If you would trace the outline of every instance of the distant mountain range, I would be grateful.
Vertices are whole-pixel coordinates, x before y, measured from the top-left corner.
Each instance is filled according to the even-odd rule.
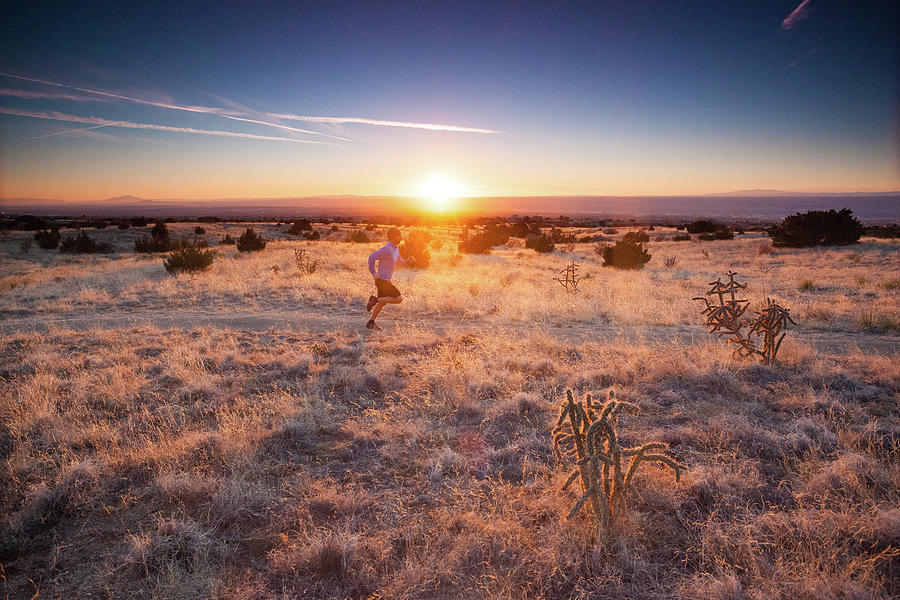
[[[468,198],[460,200],[460,215],[562,215],[595,217],[600,219],[647,218],[681,221],[692,218],[706,217],[735,220],[771,222],[797,212],[849,208],[864,222],[900,222],[900,192],[803,193],[774,190],[742,190],[717,194],[657,196],[555,196]],[[29,214],[53,216],[75,216],[83,214],[102,218],[143,215],[149,218],[188,216],[193,217],[206,216],[256,218],[311,216],[397,216],[426,213],[419,199],[409,197],[340,195],[287,198],[156,199],[125,195],[92,202],[64,202],[50,199],[16,198],[0,199],[0,207],[6,214]]]
[[[820,196],[833,197],[862,197],[895,196],[900,195],[900,191],[872,192],[849,192],[845,193],[821,192],[795,192],[779,190],[763,189],[751,189],[720,193],[703,194],[702,197],[807,197],[816,197]]]

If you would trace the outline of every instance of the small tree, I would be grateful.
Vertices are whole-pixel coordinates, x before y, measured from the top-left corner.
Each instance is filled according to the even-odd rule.
[[[176,245],[170,238],[165,221],[158,221],[152,229],[150,237],[142,236],[138,237],[135,241],[134,247],[137,252],[151,253],[154,252],[166,252],[175,249]]]
[[[650,260],[651,256],[644,248],[643,244],[627,241],[623,239],[616,242],[615,246],[604,246],[602,250],[603,266],[624,269],[641,269]]]
[[[545,234],[541,234],[541,235],[526,237],[525,246],[527,248],[533,249],[539,253],[549,253],[555,250],[555,244],[551,241],[550,237]]]
[[[237,249],[241,252],[249,252],[262,251],[266,245],[266,240],[256,233],[253,228],[248,227],[242,235],[237,240]]]
[[[214,260],[215,256],[215,252],[211,250],[203,250],[193,245],[188,245],[173,251],[164,262],[164,266],[167,272],[174,274],[183,272],[191,274],[205,270],[210,267]]]
[[[776,247],[807,247],[819,245],[845,245],[854,244],[858,242],[863,232],[863,228],[850,209],[845,208],[840,211],[831,210],[825,211],[809,211],[802,214],[798,213],[785,218],[780,225],[775,225],[767,230]]]

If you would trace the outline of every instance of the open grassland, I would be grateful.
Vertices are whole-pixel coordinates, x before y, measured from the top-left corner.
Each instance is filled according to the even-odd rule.
[[[210,270],[192,277],[166,275],[160,257],[129,254],[136,231],[105,230],[90,234],[117,243],[121,254],[74,258],[20,244],[27,234],[15,231],[3,238],[0,367],[0,587],[9,597],[150,598],[891,598],[900,594],[900,373],[897,367],[898,244],[869,239],[852,248],[758,251],[768,241],[754,236],[719,242],[672,242],[672,229],[651,232],[652,260],[642,272],[603,269],[591,243],[543,256],[513,245],[450,265],[452,231],[435,252],[431,269],[397,271],[405,303],[385,309],[383,334],[368,336],[361,307],[372,286],[363,263],[374,244],[289,241],[272,227],[257,226],[271,241],[264,252],[244,256],[224,247]],[[560,490],[569,473],[553,457],[550,433],[566,388],[598,392],[611,388],[643,409],[620,422],[625,444],[661,439],[688,469],[678,485],[656,465],[642,469],[617,537],[596,539],[587,515],[565,519],[578,493]],[[789,333],[775,366],[734,359],[728,346],[699,334],[699,304],[689,300],[730,267],[742,274],[754,309],[769,295],[790,308],[799,328]],[[189,316],[282,314],[297,311],[297,324],[283,327],[199,327]],[[627,328],[678,333],[663,341],[571,339],[553,332]],[[553,278],[573,258],[582,264],[581,293],[569,296]],[[186,316],[178,326],[115,325],[128,314]],[[863,352],[850,344],[825,350],[805,342],[813,334],[880,343]],[[323,263],[314,275],[295,277],[293,248],[306,248]],[[107,319],[103,327],[72,328],[66,322],[87,314]],[[206,225],[210,239],[241,232],[239,225]],[[679,262],[667,269],[662,258],[674,255]],[[194,229],[173,224],[174,235]]]

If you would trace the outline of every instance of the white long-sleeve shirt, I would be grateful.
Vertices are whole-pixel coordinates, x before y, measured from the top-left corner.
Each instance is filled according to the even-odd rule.
[[[368,265],[370,273],[380,279],[390,281],[397,263],[401,261],[400,257],[399,248],[390,241],[381,248],[370,254],[368,258]],[[375,266],[376,261],[378,262],[377,273]]]

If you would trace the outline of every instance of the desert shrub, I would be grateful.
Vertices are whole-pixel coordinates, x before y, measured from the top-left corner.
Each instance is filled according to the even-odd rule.
[[[545,234],[528,237],[525,242],[525,247],[532,249],[540,253],[547,253],[552,252],[555,248],[555,244],[551,241],[550,237]]]
[[[40,230],[34,234],[34,239],[42,249],[55,249],[59,246],[60,240],[59,229],[53,229],[51,230]]]
[[[685,233],[683,234],[677,234],[671,239],[674,241],[689,241],[692,239],[690,234]]]
[[[138,237],[135,241],[134,247],[135,251],[144,253],[161,252],[168,252],[176,249],[176,245],[170,238],[165,221],[159,221],[154,226],[151,231],[150,237],[144,236]]]
[[[207,233],[206,232],[205,228],[201,226],[197,226],[194,230],[195,235],[204,235]]]
[[[236,244],[236,240],[229,234],[226,234],[224,237],[219,240],[219,244],[222,245],[232,245]]]
[[[723,227],[723,228],[714,232],[710,233],[702,233],[698,235],[698,239],[702,241],[725,240],[729,240],[734,238],[734,233],[728,227]]]
[[[526,238],[530,236],[536,236],[541,235],[540,227],[536,224],[530,223],[532,224],[520,221],[509,226],[509,231],[510,237],[522,238]]]
[[[401,256],[406,259],[411,257],[414,261],[411,266],[419,268],[426,268],[430,265],[431,251],[429,244],[432,240],[432,236],[429,232],[417,230],[409,234],[406,241],[400,247]]]
[[[149,223],[145,217],[133,217],[130,222],[132,227],[144,227]]]
[[[825,211],[809,211],[803,214],[798,213],[785,218],[780,225],[771,226],[767,231],[775,246],[782,247],[807,247],[819,245],[845,245],[857,243],[863,232],[863,228],[859,221],[854,217],[851,210],[845,208],[840,211],[831,210]]]
[[[551,243],[574,243],[576,239],[575,234],[566,234],[560,229],[556,228],[552,228],[550,232],[547,235]]]
[[[311,222],[307,219],[294,219],[291,226],[287,231],[288,234],[295,235],[306,235],[306,233],[312,231],[312,226]]]
[[[355,230],[350,233],[346,237],[345,241],[349,242],[358,243],[368,243],[371,241],[368,235],[365,231],[359,230]]]
[[[672,256],[664,256],[664,265],[668,268],[672,268],[677,264],[678,260],[677,254]]]
[[[601,252],[604,267],[613,267],[623,269],[641,269],[650,260],[651,256],[641,243],[630,242],[623,239],[616,242],[615,246],[604,246]]]
[[[685,229],[690,234],[698,234],[698,239],[704,241],[733,239],[734,235],[733,231],[727,226],[712,220],[700,219],[686,224]]]
[[[130,221],[126,220],[120,220],[117,225],[120,230],[126,230],[130,228],[132,226]]]
[[[311,229],[303,234],[304,239],[308,241],[316,241],[320,239],[321,235],[317,230]]]
[[[65,253],[110,253],[114,250],[112,244],[108,243],[98,243],[82,231],[78,236],[68,236],[59,243],[59,251]]]
[[[634,243],[645,243],[649,242],[649,235],[643,230],[636,230],[628,232],[623,236],[622,240],[627,241]]]
[[[762,243],[757,246],[757,254],[761,256],[766,255],[770,255],[774,252],[774,248],[772,244],[768,243]]]
[[[689,234],[713,233],[724,226],[713,220],[702,219],[698,220],[695,220],[685,225],[684,228]]]
[[[267,241],[256,233],[253,228],[248,227],[242,235],[238,238],[236,243],[238,251],[243,252],[252,252],[264,250]]]
[[[319,259],[314,259],[310,256],[308,251],[304,249],[294,249],[295,264],[299,275],[310,275],[315,273],[321,262]]]
[[[210,267],[214,260],[215,256],[215,252],[211,250],[203,250],[194,245],[187,245],[172,252],[167,259],[163,261],[166,271],[173,274],[180,273],[195,273],[205,270]]]
[[[462,260],[462,255],[460,254],[454,254],[449,257],[448,261],[450,266],[452,267],[456,267]]]
[[[805,280],[800,283],[799,290],[806,292],[815,291],[816,287],[815,283],[811,280]]]
[[[466,237],[463,241],[459,243],[458,249],[460,253],[479,254],[489,254],[493,247],[505,244],[508,242],[510,235],[508,226],[500,226],[492,224],[486,227],[479,233]]]
[[[369,223],[363,228],[367,231],[376,231],[377,229],[377,225],[373,223]]]

